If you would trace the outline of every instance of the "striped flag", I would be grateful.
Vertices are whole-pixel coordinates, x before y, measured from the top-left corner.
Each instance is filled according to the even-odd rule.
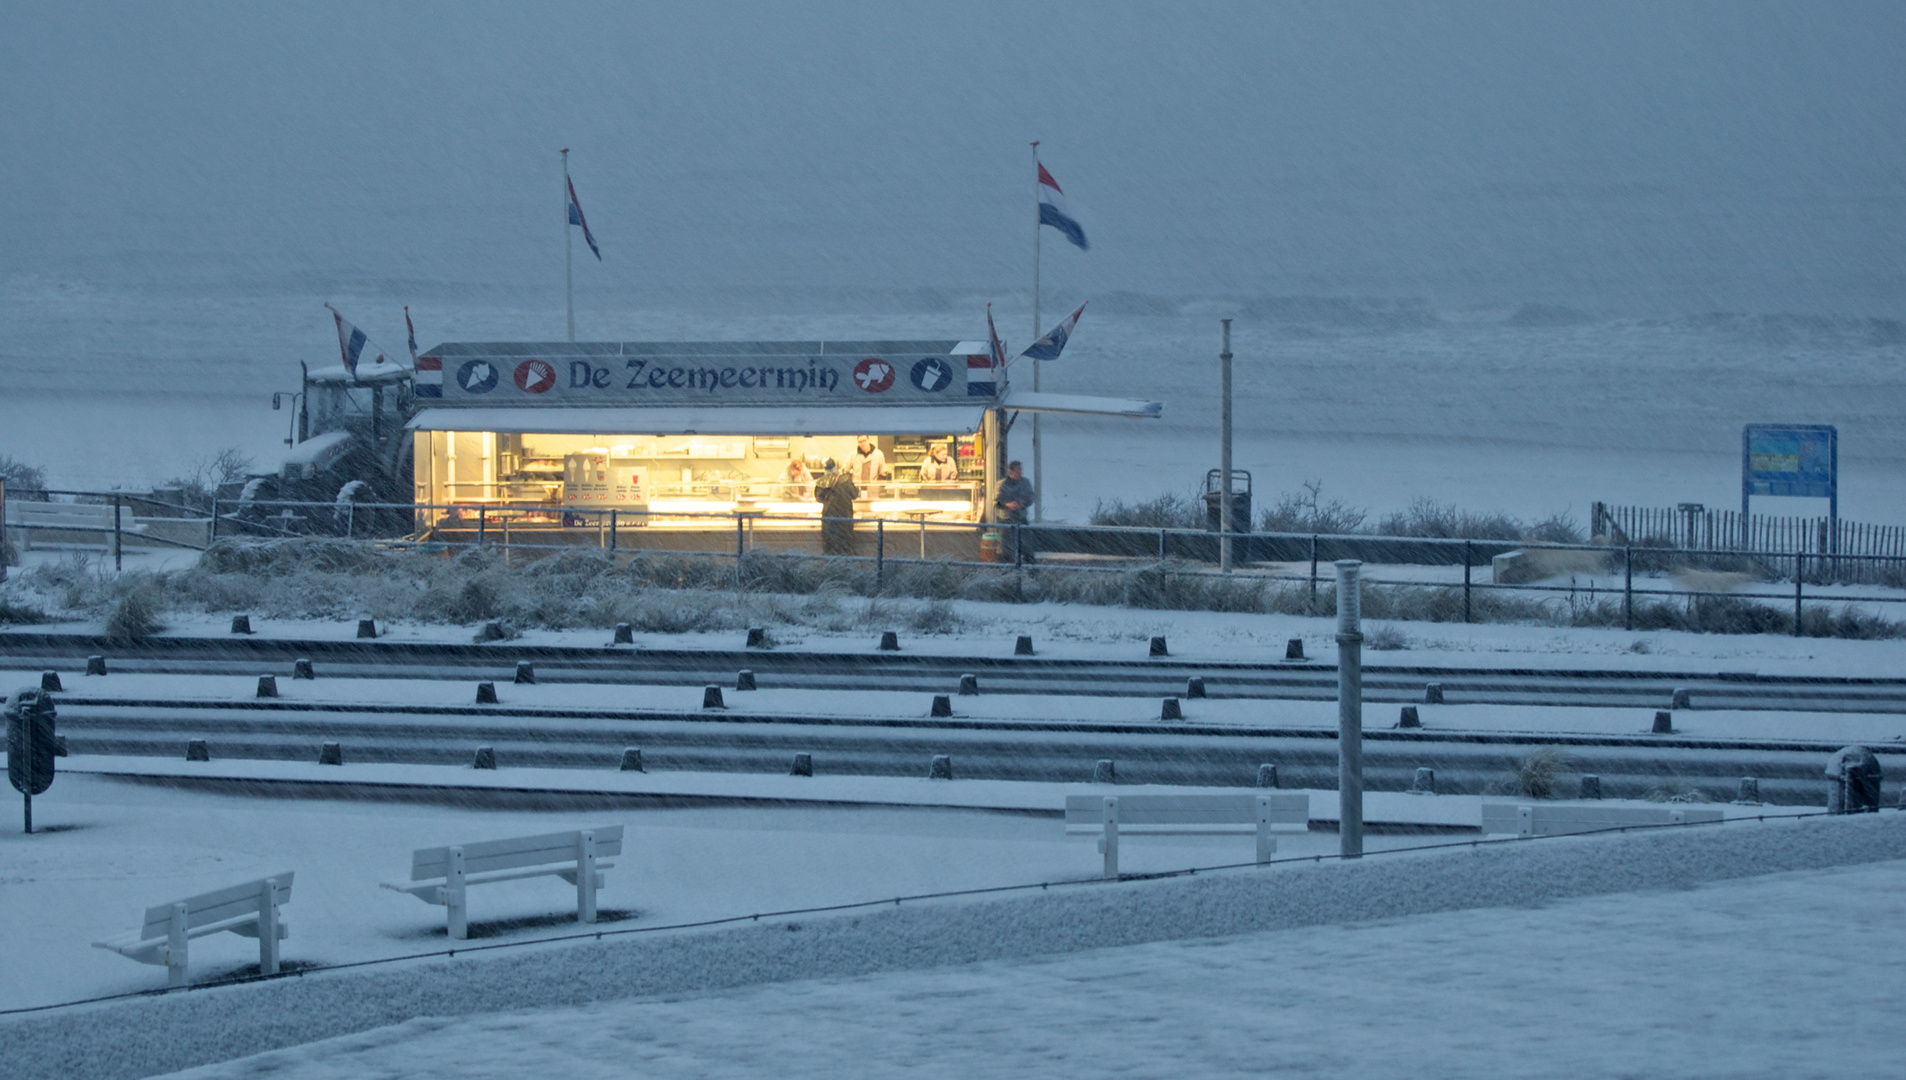
[[[969,396],[996,397],[998,392],[998,380],[1005,364],[1004,346],[998,336],[989,305],[987,311],[989,337],[986,353],[969,352],[967,356],[968,371],[967,382]]]
[[[1083,250],[1088,249],[1089,244],[1081,226],[1069,209],[1062,190],[1042,164],[1037,164],[1037,171],[1040,225],[1055,227],[1073,244]]]
[[[363,331],[344,319],[336,309],[327,303],[326,307],[332,312],[338,333],[342,363],[347,372],[355,381],[360,361],[366,351],[375,348]],[[380,351],[376,356],[375,363],[385,363],[385,358]]]
[[[1038,361],[1056,360],[1065,346],[1086,305],[1083,305],[1020,355]]]
[[[601,261],[600,250],[587,224],[582,212],[574,189],[573,180],[566,177],[569,198],[568,205],[568,225],[578,226],[582,229],[585,240],[597,258]]]
[[[418,348],[415,333],[414,324],[411,319],[407,304],[404,309],[408,336],[408,349],[413,361],[413,370],[415,369],[418,358]]]
[[[416,362],[413,393],[420,398],[441,398],[443,394],[443,373],[442,358],[434,356],[419,356]]]

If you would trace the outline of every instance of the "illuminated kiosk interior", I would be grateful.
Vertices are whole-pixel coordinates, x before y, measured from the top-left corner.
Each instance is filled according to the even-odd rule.
[[[1044,394],[1014,394],[990,364],[985,343],[948,341],[846,342],[546,343],[446,343],[419,358],[413,431],[419,525],[437,535],[467,531],[481,516],[490,527],[600,535],[614,510],[616,529],[643,529],[629,547],[732,547],[738,517],[764,546],[816,549],[821,508],[813,489],[829,459],[852,471],[863,440],[879,452],[885,478],[861,480],[853,516],[865,526],[881,520],[919,527],[923,553],[933,524],[966,526],[937,533],[935,546],[952,554],[977,543],[971,524],[991,520],[992,495],[1003,472],[999,433],[1019,410],[1157,417],[1156,403]]]

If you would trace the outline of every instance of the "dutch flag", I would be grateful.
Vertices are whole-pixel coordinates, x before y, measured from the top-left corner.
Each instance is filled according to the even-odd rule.
[[[411,319],[408,306],[404,307],[408,337],[408,349],[413,361],[413,371],[416,367],[418,358],[418,348],[415,333],[414,324]]]
[[[574,189],[573,180],[566,177],[569,198],[568,203],[568,225],[578,226],[582,229],[586,242],[600,262],[601,258],[600,251],[587,224],[582,212]]]
[[[443,394],[443,375],[442,358],[434,356],[421,356],[417,358],[415,370],[414,395],[420,398],[441,398]]]
[[[996,397],[998,390],[998,380],[1005,364],[1004,346],[997,334],[989,303],[987,312],[989,335],[986,352],[966,351],[971,347],[963,345],[957,347],[967,352],[967,383],[969,396]]]
[[[1070,211],[1062,191],[1059,186],[1042,164],[1037,164],[1040,225],[1056,228],[1072,243],[1084,251],[1089,245],[1082,228]]]
[[[1031,346],[1020,355],[1038,361],[1056,360],[1067,343],[1086,305],[1083,305]]]
[[[343,366],[352,379],[356,380],[359,363],[365,352],[373,347],[365,333],[343,318],[337,310],[327,303],[326,308],[332,311],[338,334]],[[385,362],[385,358],[380,351],[376,357],[375,363],[381,364]]]

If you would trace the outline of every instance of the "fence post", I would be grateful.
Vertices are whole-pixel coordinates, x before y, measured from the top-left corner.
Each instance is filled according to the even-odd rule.
[[[1023,525],[1013,524],[1014,562],[1016,568],[1023,567]]]
[[[347,503],[347,539],[354,539],[354,515],[355,503]]]
[[[219,499],[215,494],[212,501],[211,517],[208,532],[208,545],[217,539],[218,533],[219,509]]]
[[[486,542],[487,516],[487,508],[480,506],[478,520],[478,531],[477,543],[480,548]]]
[[[610,511],[609,524],[609,539],[608,548],[612,553],[616,551],[618,546],[618,510],[613,507]]]
[[[1633,568],[1632,546],[1625,546],[1624,551],[1624,629],[1631,632],[1634,627]]]
[[[1805,553],[1797,551],[1795,557],[1794,631],[1793,636],[1802,637],[1802,608],[1804,564]]]
[[[876,519],[876,588],[877,592],[884,587],[884,519]]]
[[[118,494],[114,494],[112,503],[113,515],[113,551],[116,573],[123,569],[121,519],[121,499]]]
[[[1362,697],[1361,672],[1360,582],[1360,561],[1341,560],[1336,563],[1338,625],[1335,639],[1338,645],[1340,853],[1344,859],[1359,858],[1363,852],[1363,789],[1361,713]]]
[[[1318,538],[1316,534],[1312,534],[1309,544],[1310,556],[1309,595],[1307,605],[1307,614],[1314,615],[1316,606],[1318,579]]]
[[[1161,528],[1159,531],[1158,554],[1158,560],[1161,564],[1167,559],[1167,537],[1166,530]]]
[[[1467,623],[1471,622],[1471,565],[1473,561],[1473,545],[1471,541],[1465,540],[1464,545],[1463,607],[1463,621]]]

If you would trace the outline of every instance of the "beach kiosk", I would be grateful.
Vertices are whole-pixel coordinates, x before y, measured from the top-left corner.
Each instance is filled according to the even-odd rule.
[[[869,439],[885,461],[885,479],[861,482],[854,515],[865,530],[876,522],[904,523],[951,556],[977,554],[977,525],[991,520],[993,495],[1004,468],[1003,446],[1015,414],[1034,411],[1157,417],[1159,403],[1012,391],[981,341],[542,342],[443,343],[419,358],[415,388],[418,410],[410,421],[420,529],[450,535],[481,526],[562,534],[571,540],[631,547],[732,550],[739,532],[750,546],[818,550],[820,508],[812,489],[828,458],[849,469],[861,438]],[[955,469],[926,466],[940,446]]]

